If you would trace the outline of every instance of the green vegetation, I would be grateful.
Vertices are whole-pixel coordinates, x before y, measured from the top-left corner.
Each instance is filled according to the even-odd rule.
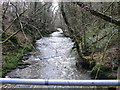
[[[71,38],[74,43],[74,45],[73,54],[77,56],[77,66],[81,65],[85,68],[92,70],[91,77],[93,79],[116,79],[116,78],[120,79],[120,71],[116,71],[120,70],[119,51],[119,41],[120,43],[119,37],[120,21],[120,2],[116,2],[112,1],[114,2],[72,2],[62,3],[64,2],[59,3],[59,11],[55,13],[54,14],[54,10],[50,9],[52,8],[52,3],[32,2],[15,2],[17,3],[11,2],[7,2],[3,3],[2,26],[2,34],[0,35],[2,39],[0,42],[3,46],[3,61],[2,59],[3,65],[2,72],[0,72],[1,76],[3,76],[8,72],[9,72],[14,69],[19,65],[23,65],[23,64],[20,60],[26,52],[30,52],[32,49],[34,45],[32,44],[36,41],[35,40],[40,38],[54,31],[56,27],[57,26],[58,26],[64,30],[64,35]],[[8,8],[10,7],[11,9]]]
[[[93,69],[94,66],[95,68],[96,62],[95,60],[90,60],[92,61],[88,61],[90,62],[89,69]]]
[[[23,63],[19,60],[22,59],[23,55],[28,52],[32,51],[33,47],[30,45],[28,45],[28,46],[24,48],[25,47],[17,47],[15,51],[12,53],[10,53],[6,56],[5,57],[2,68],[2,71],[1,76],[3,77],[9,72],[14,69],[19,65],[23,65]],[[28,64],[27,62],[26,64]]]
[[[116,86],[110,86],[109,85],[108,90],[116,90]]]
[[[116,76],[118,75],[114,74],[111,73],[112,69],[111,67],[104,65],[98,64],[94,66],[92,70],[91,77],[93,79],[116,79],[118,77]]]
[[[100,64],[96,65],[95,67],[93,67],[91,75],[92,78],[97,78],[95,79],[99,78],[100,79],[101,78],[102,79],[106,78],[106,74],[111,71],[111,68],[109,67],[104,66],[106,65],[101,65]]]
[[[0,76],[4,77],[7,73],[16,68],[17,68],[18,65],[29,65],[29,63],[22,63],[21,60],[24,56],[25,53],[30,52],[34,49],[34,44],[36,40],[41,38],[45,35],[49,34],[54,31],[55,31],[54,27],[54,23],[52,23],[53,19],[53,12],[51,12],[51,9],[52,3],[44,3],[44,4],[40,2],[30,2],[26,3],[20,2],[3,2],[2,7],[3,12],[2,21],[2,32],[0,36],[2,39],[0,42],[0,44],[2,44],[3,51],[2,52],[2,69],[0,72]],[[10,7],[11,9],[8,8]]]
[[[116,79],[117,77],[117,70],[118,64],[120,67],[118,60],[119,60],[119,56],[118,51],[119,53],[118,45],[119,39],[118,34],[120,23],[119,19],[120,15],[119,13],[120,13],[118,8],[120,7],[120,2],[108,2],[110,3],[104,2],[99,3],[97,2],[92,2],[88,3],[80,2],[71,3],[73,2],[69,2],[67,3],[60,3],[60,9],[64,20],[63,27],[63,28],[67,29],[66,28],[68,29],[64,31],[66,35],[70,37],[75,42],[75,46],[76,50],[74,49],[77,54],[75,53],[77,56],[78,60],[76,65],[78,66],[81,65],[85,68],[92,70],[91,77],[91,78],[96,79]]]

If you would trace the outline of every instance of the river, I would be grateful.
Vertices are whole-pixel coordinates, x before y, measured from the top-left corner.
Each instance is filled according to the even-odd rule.
[[[18,68],[7,74],[7,78],[21,78],[38,79],[66,79],[70,80],[72,79],[77,80],[90,79],[89,74],[87,71],[82,69],[82,67],[79,71],[76,66],[76,57],[72,55],[72,49],[74,45],[70,38],[66,37],[63,36],[63,33],[61,29],[59,28],[58,27],[58,31],[54,32],[47,37],[44,37],[36,41],[36,48],[37,50],[34,55],[30,55],[28,59],[23,62],[30,62],[28,63],[32,64],[27,67],[22,69]],[[56,88],[80,88],[84,86],[49,86],[31,85],[10,85],[9,83],[9,87],[12,88],[49,88],[47,87]],[[89,86],[85,86],[88,87],[89,89]]]

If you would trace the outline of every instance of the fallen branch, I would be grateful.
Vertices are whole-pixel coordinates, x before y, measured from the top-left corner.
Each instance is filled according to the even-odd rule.
[[[105,35],[96,41],[91,44],[95,44],[103,39],[109,35],[110,34],[106,35]]]
[[[9,40],[11,38],[19,32],[21,30],[19,30],[15,32],[6,39],[4,41],[0,41],[0,44],[2,44]]]

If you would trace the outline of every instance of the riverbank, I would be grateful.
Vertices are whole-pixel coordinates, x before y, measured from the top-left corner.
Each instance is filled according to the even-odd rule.
[[[8,77],[11,78],[24,78],[41,79],[62,79],[67,80],[65,79],[74,80],[84,80],[82,79],[86,80],[90,79],[89,74],[86,70],[81,69],[81,71],[78,70],[76,66],[76,61],[77,61],[75,56],[71,53],[72,49],[74,43],[72,42],[70,38],[62,36],[63,35],[59,32],[57,31],[53,33],[48,37],[44,37],[36,41],[36,50],[37,48],[38,52],[33,52],[36,54],[31,54],[31,55],[27,57],[29,58],[25,60],[24,63],[30,63],[30,65],[28,67],[24,68],[18,68],[7,74]],[[27,85],[9,85],[17,88],[27,87],[31,87],[31,85],[25,86]],[[44,86],[42,86],[32,85],[32,88],[40,88]],[[84,88],[84,86],[78,86],[78,88]],[[59,88],[59,86],[54,86],[52,87]],[[66,86],[63,88],[68,87],[70,88],[72,86]],[[85,87],[89,88],[92,86],[87,86]],[[45,86],[48,88],[49,88],[49,86]],[[74,89],[74,86],[73,87]]]
[[[83,68],[86,68],[87,67],[88,70],[91,70],[91,79],[117,79],[117,71],[118,67],[116,62],[118,61],[114,62],[110,62],[113,60],[114,60],[118,58],[118,54],[117,50],[119,49],[112,47],[114,48],[112,48],[106,52],[106,57],[105,56],[106,61],[105,61],[100,62],[102,61],[98,58],[103,54],[101,52],[97,52],[93,55],[94,57],[95,58],[91,59],[91,56],[86,56],[85,58],[87,59],[88,63],[89,66],[84,66]],[[73,54],[77,56],[75,57],[79,56],[77,54],[77,51],[75,47],[73,50]],[[116,55],[116,57],[113,57],[108,54],[110,53],[112,54],[110,55]],[[107,55],[109,55],[109,56],[108,58]],[[80,62],[79,65],[81,66],[83,65],[80,65]]]
[[[22,59],[24,59],[25,56],[24,55],[32,51],[33,50],[35,50],[35,45],[34,45],[37,39],[42,38],[40,34],[36,33],[35,33],[32,35],[29,33],[26,34],[26,37],[22,37],[23,35],[23,33],[19,32],[16,36],[12,37],[9,41],[3,44],[2,45],[2,50],[3,48],[2,55],[2,67],[0,71],[0,77],[5,77],[5,75],[18,67],[24,67],[30,64],[28,63],[24,63],[23,64]],[[42,36],[47,35],[55,31],[56,30],[52,30],[48,32],[43,32],[42,34],[44,35]],[[4,40],[4,37],[3,38]]]
[[[22,46],[15,47],[13,52],[11,53],[10,51],[7,55],[3,56],[4,58],[4,62],[2,66],[2,70],[1,74],[2,72],[1,77],[3,77],[9,72],[16,68],[20,65],[26,64],[21,61],[21,60],[24,56],[24,54],[29,52],[32,51],[33,47],[34,46],[29,45],[26,47],[20,47]]]
[[[99,79],[97,80],[102,79],[103,81],[103,79],[107,80],[106,79],[110,80],[108,79],[117,79],[117,73],[118,65],[117,61],[119,57],[119,49],[116,47],[112,47],[107,50],[103,61],[102,59],[101,61],[100,57],[104,54],[101,52],[96,52],[92,55],[87,56],[83,57],[85,58],[87,62],[86,65],[81,65],[83,64],[78,62],[82,62],[81,61],[78,56],[78,54],[75,46],[72,51],[73,54],[78,58],[77,61],[76,65],[79,69],[80,71],[81,67],[87,69],[90,73],[91,80],[92,79]],[[112,86],[108,87],[108,88],[116,90],[116,87],[113,87]]]

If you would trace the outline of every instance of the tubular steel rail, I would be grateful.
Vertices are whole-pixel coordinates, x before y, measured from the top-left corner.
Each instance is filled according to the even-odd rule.
[[[54,79],[52,80],[46,79],[47,80],[43,79],[20,79],[6,78],[0,78],[0,83],[5,84],[19,84],[34,85],[61,85],[76,86],[120,86],[120,80],[54,80]]]

